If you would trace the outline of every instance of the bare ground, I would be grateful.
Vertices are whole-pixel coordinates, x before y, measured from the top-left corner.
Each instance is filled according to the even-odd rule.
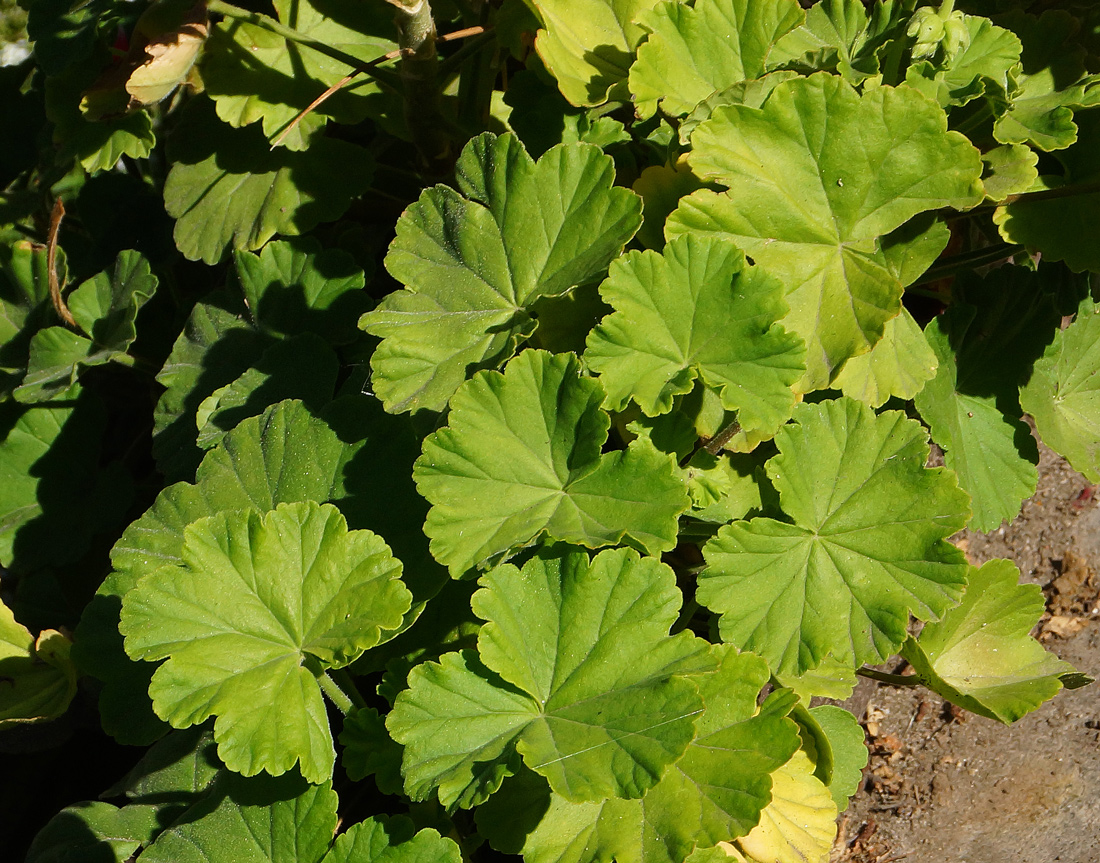
[[[841,818],[832,863],[1100,863],[1100,683],[1061,694],[1011,727],[956,710],[928,690],[893,687],[863,680],[846,705],[863,722],[871,755],[862,790]],[[1041,447],[1039,488],[1013,523],[989,534],[966,532],[955,539],[976,565],[1000,556],[1014,560],[1024,581],[1041,584],[1047,597],[1047,611],[1035,632],[1048,648],[1086,674],[1100,677],[1100,493],[1051,451]]]

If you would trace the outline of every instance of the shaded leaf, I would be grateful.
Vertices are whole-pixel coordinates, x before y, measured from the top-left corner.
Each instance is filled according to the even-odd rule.
[[[0,602],[0,730],[27,723],[46,722],[63,715],[76,692],[77,673],[69,657],[70,640],[57,630],[45,630],[36,637],[17,622],[11,609]]]
[[[131,805],[120,808],[108,803],[96,801],[86,801],[65,808],[51,819],[36,836],[27,854],[26,863],[124,863],[157,834],[159,807],[151,805]]]

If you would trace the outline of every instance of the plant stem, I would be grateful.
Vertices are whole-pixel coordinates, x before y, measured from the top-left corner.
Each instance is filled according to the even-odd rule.
[[[735,419],[707,442],[703,448],[712,455],[718,455],[727,442],[742,430],[738,421]]]
[[[911,287],[915,287],[949,277],[965,270],[973,269],[1000,261],[1013,256],[1024,250],[1023,245],[1002,243],[996,245],[974,250],[949,258],[927,270]]]
[[[342,670],[333,670],[333,674],[338,676],[342,674],[345,684],[350,690],[346,691],[330,676],[328,671],[324,672],[317,677],[318,682],[322,690],[345,717],[357,706],[354,698],[348,692],[358,693],[346,672]],[[362,701],[361,695],[357,700]]]
[[[857,675],[892,685],[907,687],[914,687],[922,685],[915,675],[899,675],[882,672],[865,666],[855,670]]]
[[[414,142],[423,160],[431,171],[443,173],[450,167],[451,140],[446,132],[448,125],[441,115],[438,81],[439,64],[436,48],[436,31],[429,0],[388,0],[397,10],[396,21],[399,48],[402,52],[400,72],[404,93],[406,122]]]
[[[373,79],[394,89],[400,87],[400,80],[392,73],[377,68],[345,52],[314,39],[268,16],[241,8],[222,0],[208,0],[207,7],[210,12],[220,14],[225,17],[246,22],[265,29],[290,41],[321,53]]]

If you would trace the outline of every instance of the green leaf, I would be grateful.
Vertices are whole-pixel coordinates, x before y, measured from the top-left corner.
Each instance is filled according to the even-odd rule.
[[[334,506],[311,503],[282,504],[264,516],[254,510],[212,516],[187,526],[183,550],[184,567],[164,567],[145,577],[124,597],[119,627],[131,658],[149,661],[167,660],[153,675],[150,692],[157,715],[179,728],[201,723],[214,714],[219,755],[228,768],[251,776],[262,770],[278,776],[300,761],[304,777],[318,783],[331,776],[335,755],[317,677],[328,667],[343,667],[382,639],[384,631],[397,629],[411,604],[411,595],[400,580],[401,566],[380,537],[368,531],[348,532],[345,519]]]
[[[641,224],[640,200],[627,189],[613,188],[614,166],[612,159],[590,145],[574,144],[552,148],[535,164],[515,136],[484,133],[465,147],[456,167],[457,191],[441,185],[428,190],[402,216],[385,261],[389,273],[409,287],[389,295],[360,325],[383,341],[372,357],[373,387],[391,412],[421,409],[441,410],[470,372],[504,363],[537,328],[529,307],[541,297],[559,296],[599,276]]]
[[[243,777],[229,771],[221,771],[210,794],[194,806],[174,825],[159,835],[154,843],[141,854],[142,863],[320,863],[328,851],[337,825],[337,797],[330,784],[308,785],[299,775]]]
[[[57,630],[44,630],[36,639],[27,629],[17,622],[11,609],[0,602],[0,683],[0,730],[27,723],[46,722],[63,715],[76,692],[77,673],[69,657],[70,640]]]
[[[152,805],[131,805],[120,808],[108,803],[96,801],[86,801],[65,808],[51,819],[36,836],[27,854],[26,863],[125,863],[157,834],[160,807]]]
[[[1059,317],[1051,296],[1042,291],[1038,277],[1016,268],[1001,268],[982,283],[962,281],[957,287],[958,302],[928,325],[926,335],[940,362],[936,376],[915,399],[916,408],[931,428],[933,439],[945,450],[946,465],[957,473],[960,486],[971,495],[972,515],[969,528],[987,532],[1016,517],[1023,501],[1034,493],[1038,478],[1038,453],[1027,425],[1017,418],[1020,410],[1015,387],[1026,379],[1045,342],[1055,332]]]
[[[857,792],[863,777],[861,772],[868,762],[868,751],[865,742],[865,732],[851,712],[829,704],[810,708],[809,713],[818,724],[828,741],[832,751],[833,771],[828,787],[838,810],[842,811],[847,807],[849,799]]]
[[[1028,146],[1011,144],[997,147],[983,154],[985,169],[983,183],[987,200],[1001,202],[1010,196],[1021,194],[1028,191],[1038,179],[1038,154]]]
[[[796,676],[781,674],[776,675],[777,680],[784,686],[794,691],[804,703],[809,703],[812,697],[823,697],[841,701],[851,696],[857,682],[857,676],[850,660],[830,654],[815,668]]]
[[[425,828],[414,834],[414,826],[407,817],[386,818],[366,818],[337,837],[331,851],[324,857],[324,863],[462,863],[461,849],[451,838],[442,837],[435,829]]]
[[[557,80],[562,93],[570,103],[580,106],[600,105],[610,98],[627,97],[625,83],[635,49],[645,36],[645,30],[635,22],[640,14],[654,7],[656,0],[528,0],[540,16],[542,27],[537,33],[535,47],[546,67]]]
[[[351,72],[347,66],[319,52],[287,40],[262,27],[227,18],[213,27],[204,48],[202,74],[206,94],[215,101],[219,118],[236,127],[261,121],[264,135],[273,141],[319,96]],[[332,2],[295,2],[280,0],[274,4],[279,22],[301,34],[368,63],[397,48],[392,16],[382,5],[336,0]],[[309,148],[314,133],[330,118],[340,123],[357,123],[379,110],[380,85],[364,74],[341,88],[308,114],[281,143],[291,151]]]
[[[1073,109],[1084,105],[1084,86],[1080,83],[1085,73],[1085,49],[1069,42],[1077,26],[1074,16],[1063,10],[1048,10],[1038,17],[1017,11],[1002,17],[1000,21],[1017,33],[1022,43],[1021,69],[1015,76],[1015,88],[1010,92],[1011,102],[1010,109],[996,120],[993,132],[997,141],[1004,144],[1029,144],[1045,151],[1064,149],[1077,140],[1077,128],[1073,119]]]
[[[357,709],[347,716],[338,739],[343,747],[341,761],[350,778],[355,782],[373,774],[378,789],[385,794],[400,794],[403,786],[401,767],[403,749],[390,736],[385,726],[385,719],[376,709],[368,707]]]
[[[773,774],[772,802],[762,812],[760,822],[748,835],[737,840],[735,845],[750,863],[826,863],[836,834],[837,807],[828,790],[813,773],[813,766],[805,753],[800,750],[784,765]]]
[[[764,656],[776,672],[796,676],[819,665],[830,652],[852,657],[853,664],[882,661],[904,642],[910,613],[925,619],[940,616],[962,596],[966,566],[962,554],[945,539],[964,525],[969,515],[966,498],[949,471],[924,468],[928,453],[927,437],[920,424],[895,411],[876,415],[859,402],[844,398],[796,408],[794,421],[775,437],[780,454],[767,462],[768,475],[779,492],[781,505],[790,523],[762,517],[726,526],[703,549],[709,567],[699,577],[697,601],[720,614],[721,638]]]
[[[750,0],[697,0],[693,6],[674,2],[663,2],[637,20],[650,34],[639,48],[636,62],[630,67],[629,84],[638,115],[645,119],[654,113],[659,101],[662,110],[670,116],[685,115],[710,94],[744,80],[760,78],[766,70],[771,49],[780,38],[804,22],[805,14],[795,0],[761,3]]]
[[[1046,651],[1029,633],[1043,613],[1045,601],[1038,584],[1019,585],[1019,569],[1008,560],[995,560],[969,571],[969,586],[961,604],[947,613],[940,622],[926,624],[919,637],[909,640],[902,652],[921,682],[951,702],[986,717],[1010,724],[1050,699],[1063,687],[1059,675],[1075,672],[1072,666]]]
[[[643,199],[643,226],[638,230],[637,240],[647,248],[661,250],[665,244],[664,233],[665,222],[669,214],[675,210],[681,198],[703,187],[702,183],[692,172],[685,159],[681,157],[674,165],[663,164],[645,168],[632,186],[633,191]]]
[[[770,437],[789,417],[796,399],[791,388],[804,371],[804,345],[799,337],[786,332],[778,322],[787,311],[782,286],[760,268],[747,266],[744,255],[735,245],[716,237],[682,236],[668,243],[662,255],[652,251],[630,253],[612,263],[608,278],[601,286],[601,297],[616,310],[590,334],[584,360],[598,375],[607,392],[606,406],[620,412],[631,398],[650,416],[671,411],[674,396],[690,392],[697,378],[718,391],[724,409],[736,412],[743,431],[751,436]]]
[[[1067,458],[1072,466],[1093,482],[1100,482],[1100,373],[1100,307],[1087,297],[1081,303],[1075,320],[1067,329],[1057,332],[1052,342],[1035,365],[1032,376],[1020,390],[1020,404],[1033,418],[1042,440],[1054,450]]]
[[[478,652],[452,653],[415,667],[386,722],[391,735],[404,746],[405,790],[415,799],[425,799],[434,787],[444,806],[476,804],[496,790],[515,751],[563,797],[576,802],[610,797],[638,797],[653,787],[690,742],[702,704],[694,685],[681,675],[713,668],[705,643],[687,633],[668,637],[682,600],[670,568],[627,549],[604,551],[590,561],[585,552],[559,549],[540,552],[520,570],[505,564],[482,577],[472,605],[476,614],[487,622],[478,635]]]
[[[808,372],[799,386],[804,392],[826,386],[848,358],[868,352],[881,337],[885,323],[900,312],[902,284],[891,270],[880,240],[921,212],[948,206],[965,209],[982,200],[980,154],[961,134],[947,131],[943,111],[909,88],[879,87],[861,95],[840,78],[821,74],[780,84],[760,109],[734,105],[720,108],[694,131],[689,161],[698,176],[730,186],[729,192],[699,191],[682,200],[665,227],[668,237],[699,231],[727,237],[786,285],[791,313],[783,322],[806,340]]]
[[[143,803],[171,802],[178,805],[188,805],[213,782],[221,766],[217,756],[212,731],[203,726],[195,726],[184,730],[173,731],[153,745],[127,775],[101,796],[110,798],[123,795],[132,802]]]
[[[697,678],[707,708],[697,723],[697,737],[657,784],[638,800],[613,799],[595,803],[573,803],[545,788],[546,812],[538,826],[526,837],[522,852],[527,863],[588,863],[613,858],[622,863],[679,863],[696,847],[708,847],[748,832],[757,823],[761,811],[771,800],[771,774],[791,757],[799,743],[794,723],[772,704],[756,714],[756,696],[768,677],[767,665],[754,656],[717,648],[721,663],[716,672]],[[499,796],[488,803],[489,812],[478,811],[479,825],[516,806],[508,783]]]
[[[267,243],[259,254],[239,251],[234,254],[237,279],[253,322],[262,332],[275,336],[292,336],[307,332],[315,333],[336,346],[353,342],[359,334],[354,322],[369,303],[369,297],[363,290],[365,275],[348,253],[337,249],[324,250],[312,237]]]
[[[325,341],[311,333],[305,333],[276,343],[266,350],[255,364],[230,384],[216,390],[201,403],[195,415],[199,431],[197,443],[201,448],[209,448],[217,444],[225,434],[242,420],[257,414],[269,405],[287,399],[299,398],[312,412],[318,412],[332,400],[339,371],[339,360]]]
[[[447,426],[427,438],[413,473],[419,491],[432,505],[425,526],[435,559],[449,567],[453,577],[542,537],[595,547],[625,543],[652,554],[670,550],[676,543],[677,517],[689,507],[689,500],[671,459],[641,439],[622,451],[600,454],[611,420],[600,407],[606,397],[598,381],[582,377],[576,357],[528,350],[509,363],[504,373],[482,371],[460,388],[453,398]]]
[[[28,35],[34,43],[35,59],[47,76],[58,76],[72,64],[90,56],[95,45],[98,25],[110,8],[106,0],[95,0],[74,6],[69,0],[39,0],[29,5],[27,24]]]
[[[367,190],[373,173],[373,162],[367,150],[345,141],[321,137],[306,152],[272,151],[258,129],[235,130],[218,120],[206,100],[194,100],[183,112],[171,138],[167,156],[173,164],[164,186],[165,209],[177,220],[174,235],[177,246],[186,258],[217,264],[229,246],[239,250],[257,250],[276,234],[297,235],[341,216],[355,197]]]
[[[1046,190],[1053,190],[1055,194],[1028,196],[998,208],[993,217],[1005,241],[1024,244],[1032,253],[1039,252],[1047,262],[1064,261],[1072,271],[1100,271],[1100,232],[1096,229],[1100,219],[1100,193],[1094,186],[1100,178],[1100,111],[1093,110],[1080,113],[1077,118],[1078,137],[1076,143],[1055,155],[1065,167],[1065,177],[1050,176],[1040,178]]]
[[[897,33],[909,19],[895,2],[874,3],[872,16],[868,17],[866,6],[861,0],[821,0],[808,10],[805,23],[780,40],[769,56],[769,68],[792,68],[807,72],[819,70],[834,70],[852,84],[857,84],[879,72],[878,51],[886,40]]]
[[[27,372],[21,385],[14,393],[15,399],[25,402],[44,401],[64,394],[76,381],[83,369],[113,361],[132,362],[125,352],[137,337],[135,322],[138,312],[155,292],[158,282],[145,258],[139,252],[127,250],[118,255],[113,273],[102,272],[84,282],[68,296],[66,301],[73,318],[86,335],[79,335],[63,327],[51,327],[41,330],[32,338]]]
[[[886,322],[882,337],[868,353],[849,359],[833,383],[846,395],[877,409],[892,397],[911,399],[923,390],[929,380],[935,376],[938,360],[909,311],[903,307],[898,315]]]
[[[962,19],[969,35],[969,43],[947,62],[934,65],[926,61],[913,63],[907,71],[906,83],[920,90],[946,108],[964,105],[983,93],[983,81],[993,81],[1001,91],[1009,91],[1012,86],[1017,65],[1020,61],[1022,46],[1020,39],[1010,31],[994,25],[986,18],[964,15]]]
[[[0,246],[0,369],[21,369],[26,367],[30,342],[35,332],[58,319],[49,300],[49,271],[46,247],[25,240],[17,240],[9,245]],[[59,248],[56,262],[59,280],[67,276],[64,257]],[[6,393],[0,385],[0,397]]]
[[[105,51],[97,51],[98,59],[80,63],[66,70],[61,76],[48,78],[45,86],[47,118],[53,123],[53,141],[58,146],[60,158],[75,159],[89,174],[112,170],[123,156],[135,159],[147,159],[156,142],[152,119],[147,111],[138,111],[94,122],[86,118],[80,110],[81,94],[95,82],[108,59]]]

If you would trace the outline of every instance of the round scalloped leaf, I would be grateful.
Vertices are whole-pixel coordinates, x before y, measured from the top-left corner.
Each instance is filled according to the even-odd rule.
[[[635,440],[628,449],[600,455],[611,420],[601,406],[606,396],[598,381],[580,376],[580,362],[571,354],[554,355],[529,349],[509,363],[504,372],[481,372],[461,387],[453,398],[447,426],[428,437],[413,472],[419,493],[432,504],[424,527],[436,560],[449,567],[453,577],[511,551],[531,544],[543,536],[593,548],[626,543],[651,555],[670,550],[676,545],[677,519],[691,504],[672,458],[656,450],[646,439]]]
[[[984,171],[983,183],[987,200],[1000,202],[1009,197],[1027,192],[1038,179],[1038,154],[1028,146],[1011,144],[994,148],[983,154]]]
[[[772,774],[791,757],[800,743],[795,724],[784,715],[791,705],[789,694],[775,697],[757,714],[756,697],[768,677],[767,667],[758,657],[718,647],[715,654],[721,659],[718,671],[695,678],[707,707],[697,722],[697,737],[658,783],[639,800],[612,799],[597,803],[572,803],[521,776],[507,781],[501,793],[478,810],[478,826],[498,850],[519,851],[506,819],[534,804],[546,811],[542,821],[521,840],[526,863],[595,863],[613,858],[621,863],[680,863],[695,847],[708,847],[752,830],[771,798]]]
[[[214,27],[203,51],[202,78],[206,94],[215,101],[219,118],[237,127],[261,121],[264,134],[273,141],[323,92],[352,71],[342,62],[288,40],[259,25],[227,19]],[[312,40],[338,49],[366,63],[397,49],[392,14],[382,5],[344,0],[323,0],[319,2],[275,1],[274,6],[279,22]],[[340,123],[359,123],[378,107],[380,85],[371,77],[363,75],[345,85],[305,116],[281,143],[294,151],[308,148],[314,133],[330,118]]]
[[[1072,466],[1094,482],[1100,482],[1100,357],[1100,306],[1085,298],[1079,307],[1076,319],[1067,329],[1058,331],[1041,359],[1036,362],[1031,377],[1020,391],[1020,405],[1033,418],[1043,442],[1068,459]]]
[[[560,90],[569,102],[578,106],[600,105],[612,97],[628,98],[625,83],[636,47],[645,36],[645,30],[635,22],[640,14],[654,7],[658,0],[530,0],[544,27],[537,32],[535,47],[544,64],[557,81]]]
[[[423,662],[409,674],[409,688],[398,695],[386,724],[393,738],[405,746],[403,769],[406,791],[415,799],[425,799],[434,788],[444,806],[477,804],[498,788],[517,750],[528,767],[544,776],[556,792],[572,802],[642,796],[683,753],[695,734],[695,719],[703,706],[695,686],[682,675],[714,668],[707,643],[687,633],[667,635],[683,601],[669,567],[626,548],[602,552],[590,561],[585,552],[560,548],[539,553],[520,570],[506,564],[483,576],[472,603],[476,615],[487,621],[478,635],[478,652],[446,653],[439,663]]]
[[[330,778],[336,756],[317,677],[330,667],[342,667],[379,642],[384,630],[397,630],[413,598],[400,579],[401,567],[381,538],[369,531],[348,531],[345,519],[335,507],[311,502],[280,505],[265,515],[252,510],[219,514],[191,524],[185,530],[182,567],[164,567],[143,578],[124,598],[119,626],[130,658],[149,661],[166,660],[153,675],[150,692],[156,714],[179,729],[201,723],[214,714],[219,755],[228,768],[251,776],[262,770],[278,776],[300,761],[303,775],[314,783]]]
[[[44,630],[36,639],[27,629],[17,622],[11,609],[0,602],[0,666],[3,670],[3,685],[0,689],[0,731],[21,724],[50,721],[63,714],[76,693],[77,673],[69,658],[70,640],[57,630]]]
[[[442,836],[434,829],[426,828],[414,833],[415,828],[409,817],[373,817],[352,825],[349,829],[337,837],[331,850],[322,863],[462,863],[463,856],[459,847],[452,839]]]
[[[762,811],[759,825],[735,843],[750,863],[827,863],[836,832],[837,807],[828,790],[813,773],[814,768],[806,754],[800,750],[773,774],[772,802]]]
[[[360,324],[383,341],[372,357],[373,387],[391,412],[442,409],[471,371],[503,364],[538,326],[529,309],[540,297],[559,296],[600,275],[641,225],[641,202],[630,190],[613,187],[615,172],[611,158],[589,144],[555,146],[534,163],[516,136],[485,133],[466,145],[455,168],[458,191],[441,185],[428,190],[399,218],[396,235],[385,260],[387,270],[408,288],[389,295]]]
[[[212,104],[207,100],[194,100],[184,111],[170,139],[169,156],[172,166],[164,185],[165,211],[177,220],[174,232],[175,243],[185,257],[215,265],[222,258],[227,248],[257,250],[276,234],[297,235],[342,215],[353,199],[368,188],[374,165],[368,150],[345,141],[321,137],[305,152],[272,151],[259,129],[234,129],[214,117]]]
[[[804,391],[825,387],[847,359],[869,351],[881,337],[885,323],[900,312],[903,285],[882,249],[881,238],[923,211],[947,207],[965,209],[982,201],[980,153],[963,135],[948,131],[944,111],[908,87],[871,89],[861,95],[843,80],[825,73],[780,83],[760,109],[735,104],[720,108],[694,131],[689,161],[698,176],[730,186],[729,192],[699,191],[683,199],[665,227],[669,238],[685,233],[715,234],[729,238],[785,285],[791,312],[783,323],[806,340],[808,372],[799,386]]]
[[[964,525],[969,515],[966,496],[948,470],[924,468],[930,447],[921,424],[893,411],[877,415],[860,403],[843,398],[795,408],[794,423],[783,427],[775,438],[780,453],[765,466],[789,523],[763,517],[726,526],[703,549],[709,567],[699,577],[697,599],[720,615],[721,638],[766,657],[775,672],[796,676],[817,666],[830,653],[852,657],[853,664],[881,662],[905,641],[910,612],[923,619],[939,617],[963,595],[966,567],[963,555],[945,539]]]
[[[986,717],[1009,724],[1036,709],[1062,689],[1061,675],[1076,672],[1071,665],[1045,650],[1029,633],[1044,611],[1044,598],[1038,584],[1019,585],[1019,569],[1008,560],[993,560],[979,568],[970,568],[969,585],[960,605],[946,613],[940,622],[926,624],[918,638],[909,640],[902,651],[922,683],[954,704]]]
[[[319,863],[327,857],[337,825],[337,796],[329,783],[309,785],[298,775],[245,777],[222,770],[209,794],[189,810],[186,817],[167,829],[140,855],[144,863],[301,863]]]
[[[639,116],[646,118],[654,113],[659,101],[662,110],[670,116],[685,115],[705,98],[738,82],[761,77],[766,71],[770,52],[777,41],[804,22],[805,14],[795,0],[775,0],[763,3],[752,0],[696,0],[694,6],[673,2],[663,2],[637,20],[651,34],[638,49],[636,62],[630,67],[629,84]]]
[[[622,410],[632,398],[649,417],[672,410],[674,396],[690,392],[697,378],[718,391],[724,409],[737,412],[738,422],[746,433],[770,437],[789,416],[796,400],[791,387],[804,373],[804,345],[799,337],[784,330],[778,323],[787,310],[781,285],[760,268],[747,265],[743,254],[735,245],[716,237],[684,236],[669,242],[663,252],[632,252],[615,261],[599,293],[616,310],[590,334],[584,360],[598,375],[608,393],[606,404],[611,410]]]
[[[903,307],[898,315],[886,322],[882,337],[869,352],[849,359],[833,383],[848,396],[877,408],[893,397],[909,399],[918,394],[936,374],[937,359],[920,328],[908,310]]]

